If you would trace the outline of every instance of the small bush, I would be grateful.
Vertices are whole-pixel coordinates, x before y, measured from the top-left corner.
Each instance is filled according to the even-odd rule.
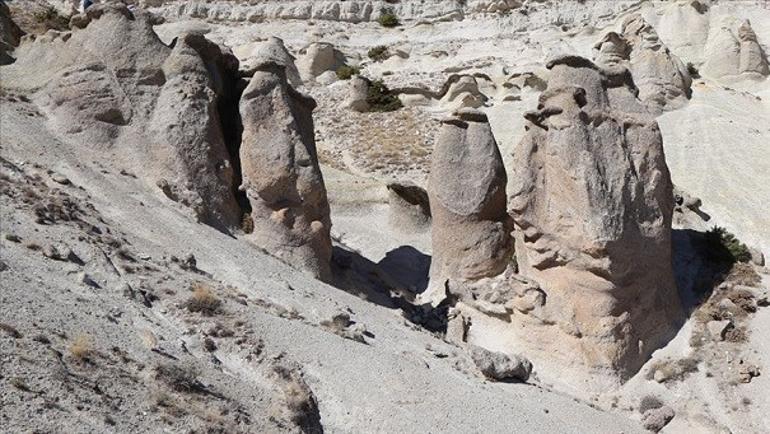
[[[716,262],[724,262],[728,263],[743,262],[749,262],[751,259],[751,255],[747,246],[739,241],[734,235],[722,227],[715,226],[706,233],[706,241],[709,257]]]
[[[342,65],[336,70],[336,74],[339,80],[349,80],[352,76],[360,74],[360,68],[356,66]]]
[[[368,50],[367,56],[371,59],[377,62],[383,61],[387,59],[389,55],[388,47],[380,45],[381,46],[376,46]]]
[[[686,66],[687,66],[688,72],[693,79],[696,79],[701,78],[698,68],[690,62],[688,62]]]
[[[370,84],[367,97],[367,102],[370,107],[370,111],[381,112],[388,112],[400,109],[402,106],[401,102],[396,95],[393,94],[381,80],[376,80]]]
[[[195,312],[200,313],[206,316],[211,316],[220,312],[222,303],[209,286],[201,282],[196,282],[192,285],[193,295],[185,302],[184,306],[191,312]]]
[[[392,28],[398,26],[400,23],[396,15],[389,11],[381,14],[378,19],[378,23],[382,26],[388,28]]]

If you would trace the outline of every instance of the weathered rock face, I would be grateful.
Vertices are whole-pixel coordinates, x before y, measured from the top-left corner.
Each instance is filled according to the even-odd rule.
[[[314,99],[299,94],[288,84],[285,66],[268,62],[259,66],[242,96],[240,110],[244,129],[240,151],[243,179],[241,189],[245,191],[251,205],[254,230],[249,236],[249,240],[299,269],[305,270],[316,277],[326,281],[331,277],[330,264],[332,249],[330,234],[330,212],[324,181],[319,167],[315,144],[312,113],[316,105]]]
[[[393,89],[405,106],[432,106],[437,111],[450,113],[465,108],[477,108],[483,106],[488,98],[481,92],[477,78],[471,75],[451,74],[438,91],[433,91],[425,87],[408,87]]]
[[[200,221],[224,230],[238,223],[239,212],[233,192],[233,171],[225,144],[217,105],[228,89],[226,81],[237,73],[237,59],[198,35],[182,35],[173,50],[161,42],[153,30],[150,17],[141,11],[132,12],[123,6],[108,4],[95,6],[72,18],[73,30],[69,32],[50,32],[38,38],[27,37],[17,50],[18,61],[4,69],[4,86],[28,92],[48,115],[50,124],[63,140],[89,154],[95,153],[107,163],[136,174],[154,188],[160,188],[168,197],[192,208]]]
[[[606,34],[595,46],[595,60],[600,64],[607,66],[625,66],[630,70],[639,92],[638,96],[644,103],[653,108],[678,108],[690,97],[692,80],[685,64],[663,44],[652,26],[647,23],[640,15],[635,14],[628,17],[622,24],[620,34],[613,32]]]
[[[7,53],[12,50],[19,45],[20,39],[23,34],[21,30],[13,21],[10,16],[9,7],[4,2],[0,4],[0,65],[4,65],[12,63],[15,59]]]
[[[705,62],[701,69],[702,74],[714,78],[728,77],[733,78],[763,78],[770,74],[767,57],[758,41],[748,19],[740,24],[733,18],[724,18],[719,27],[713,27],[705,47]]]
[[[328,43],[317,42],[311,44],[302,51],[302,54],[297,63],[300,76],[303,82],[308,83],[313,81],[317,77],[327,71],[336,71],[336,69],[345,64],[345,58],[344,54],[335,49],[333,45]]]
[[[149,127],[151,133],[162,146],[154,148],[154,164],[161,167],[160,173],[179,173],[190,174],[185,201],[193,208],[203,221],[213,222],[222,227],[232,224],[240,217],[240,210],[233,198],[232,188],[234,176],[223,134],[217,103],[218,95],[223,93],[225,84],[221,82],[221,77],[237,75],[238,63],[231,55],[222,52],[217,45],[196,34],[181,35],[171,53],[162,66],[166,81],[160,91]],[[217,72],[210,76],[208,70]],[[172,148],[175,152],[169,153]]]
[[[443,121],[443,125],[433,153],[428,192],[433,220],[431,229],[433,252],[430,274],[430,286],[425,296],[429,301],[438,302],[445,296],[445,288],[449,280],[474,280],[502,273],[509,263],[512,254],[511,223],[506,211],[506,174],[497,145],[486,117],[482,112],[466,109],[457,112],[455,117]]]
[[[661,135],[656,122],[633,96],[635,92],[621,71],[607,72],[581,57],[561,57],[550,62],[551,75],[547,90],[542,94],[537,111],[527,113],[526,136],[515,149],[511,174],[513,181],[509,207],[516,226],[516,255],[521,274],[538,282],[545,294],[545,303],[525,315],[510,316],[514,324],[526,324],[527,333],[517,337],[527,344],[527,354],[532,358],[539,354],[562,363],[623,379],[637,371],[651,353],[675,334],[682,316],[671,264],[671,224],[673,208],[672,184],[664,156]]]

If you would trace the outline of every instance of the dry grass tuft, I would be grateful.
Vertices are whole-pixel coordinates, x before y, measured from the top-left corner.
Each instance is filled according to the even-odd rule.
[[[222,301],[216,296],[210,286],[202,282],[196,282],[192,284],[191,288],[193,292],[192,296],[185,302],[184,306],[191,312],[195,312],[200,313],[206,316],[212,316],[221,312]]]
[[[94,354],[94,349],[92,339],[87,335],[80,334],[70,344],[68,348],[69,352],[75,359],[82,360],[87,360],[91,358]]]

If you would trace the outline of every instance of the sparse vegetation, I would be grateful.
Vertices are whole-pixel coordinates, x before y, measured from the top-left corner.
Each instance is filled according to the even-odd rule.
[[[343,65],[336,69],[336,74],[339,80],[349,80],[352,76],[360,74],[360,68],[356,66]]]
[[[367,101],[370,107],[370,111],[381,112],[390,112],[402,108],[401,102],[396,95],[393,94],[381,80],[376,80],[371,83],[368,90]]]
[[[687,68],[688,72],[693,79],[696,79],[701,78],[698,68],[693,64],[689,61],[686,66],[687,66]]]
[[[198,393],[205,392],[206,388],[197,378],[199,374],[195,368],[173,364],[163,364],[157,366],[155,369],[156,374],[155,379],[164,383],[177,392],[192,393]]]
[[[34,19],[47,30],[51,29],[56,30],[67,30],[69,27],[69,17],[63,16],[54,6],[50,6],[33,14]]]
[[[192,296],[185,302],[184,306],[191,312],[200,313],[206,316],[212,316],[220,312],[222,302],[214,293],[210,286],[202,282],[196,282],[192,284],[191,288],[193,292]]]
[[[751,259],[751,255],[746,245],[741,242],[731,233],[722,227],[716,226],[706,232],[706,242],[710,259],[715,262],[722,263],[749,262]]]
[[[381,14],[378,19],[378,23],[382,26],[388,28],[392,28],[398,26],[400,23],[397,17],[393,12],[389,10],[384,10]]]
[[[388,47],[381,45],[380,46],[376,46],[368,50],[367,55],[368,57],[376,62],[380,62],[386,60],[389,56],[389,52]]]
[[[70,344],[68,348],[69,351],[72,356],[73,357],[78,360],[88,360],[94,355],[94,350],[92,340],[89,336],[82,334],[76,337]]]

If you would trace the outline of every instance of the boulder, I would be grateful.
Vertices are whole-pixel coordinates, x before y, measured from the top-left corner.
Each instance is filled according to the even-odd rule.
[[[413,231],[425,229],[430,224],[431,218],[430,208],[428,194],[424,188],[409,182],[392,182],[387,185],[388,192],[389,214],[389,224],[395,229],[401,231]]]
[[[301,55],[297,62],[297,65],[301,79],[305,83],[313,82],[317,77],[327,71],[335,71],[341,66],[346,65],[346,60],[344,54],[334,48],[332,44],[320,42],[316,42],[309,45],[301,51]]]
[[[663,44],[652,26],[638,14],[633,14],[625,19],[621,26],[621,33],[609,32],[594,46],[596,62],[607,67],[619,66],[628,68],[637,87],[639,99],[652,108],[679,108],[690,96],[692,79],[685,64]]]
[[[490,351],[480,347],[475,346],[471,346],[470,353],[472,359],[483,375],[489,379],[497,381],[520,381],[525,382],[528,380],[532,370],[532,363],[527,359],[521,356],[504,354],[504,353]]]
[[[232,98],[238,70],[238,59],[199,35],[183,35],[178,38],[173,49],[163,44],[153,30],[152,17],[141,10],[131,11],[121,4],[95,4],[72,19],[72,32],[49,32],[40,37],[28,36],[16,50],[17,61],[3,69],[4,87],[26,93],[46,113],[51,129],[74,148],[101,160],[107,166],[113,165],[136,174],[152,188],[172,199],[192,208],[198,220],[224,230],[238,225],[240,214],[234,193],[234,177],[230,154],[223,138],[221,108],[222,99]]]
[[[513,322],[532,323],[519,338],[529,343],[532,357],[538,354],[584,372],[598,372],[621,381],[633,375],[654,351],[675,334],[683,319],[671,262],[671,223],[674,204],[671,178],[665,161],[661,134],[656,122],[635,96],[636,90],[622,71],[603,69],[586,59],[574,56],[561,56],[547,63],[551,73],[547,90],[541,95],[537,111],[526,113],[525,137],[513,150],[509,209],[515,223],[516,255],[520,273],[538,283],[547,296],[537,318],[516,317]]]
[[[254,229],[247,239],[295,267],[327,282],[331,277],[330,263],[332,250],[330,231],[331,226],[329,205],[324,182],[317,159],[312,112],[317,105],[314,100],[297,92],[288,82],[285,66],[268,61],[258,66],[240,101],[240,111],[243,124],[243,132],[240,152],[243,181],[241,187],[250,202]]]
[[[510,262],[513,246],[511,236],[511,221],[506,212],[506,174],[498,148],[486,116],[477,110],[463,109],[444,121],[433,154],[428,190],[431,214],[433,219],[431,228],[433,257],[430,272],[430,285],[424,296],[435,304],[444,298],[448,279],[474,280],[502,273]]]

